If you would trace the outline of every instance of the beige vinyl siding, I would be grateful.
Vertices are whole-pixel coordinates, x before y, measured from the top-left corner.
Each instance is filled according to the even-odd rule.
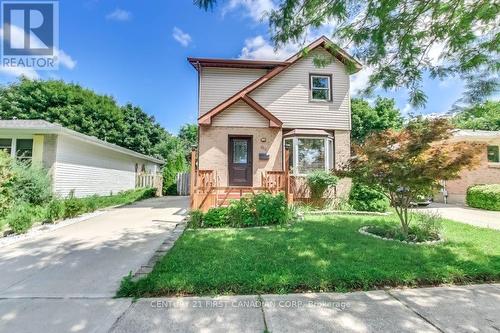
[[[228,68],[203,68],[200,75],[199,117],[204,114],[219,104],[262,76],[266,74],[266,70],[258,69]]]
[[[252,108],[242,101],[239,101],[232,106],[213,118],[212,122],[212,126],[218,126],[241,127],[269,127],[269,120],[264,117]]]
[[[331,55],[322,48],[318,48],[255,90],[249,95],[283,122],[283,128],[305,128],[338,129],[350,130],[350,109],[349,76],[344,65],[336,59],[326,67],[318,68],[313,63],[313,56],[318,54],[327,56]],[[318,74],[332,74],[332,102],[311,102],[309,96],[309,73]]]
[[[64,198],[69,194],[71,190],[75,190],[75,196],[82,197],[95,194],[100,195],[109,195],[111,192],[115,194],[121,191],[132,189],[135,187],[135,164],[145,165],[147,171],[154,171],[156,167],[154,163],[90,144],[68,136],[59,135],[57,141],[57,147],[56,160],[53,172],[54,192]]]

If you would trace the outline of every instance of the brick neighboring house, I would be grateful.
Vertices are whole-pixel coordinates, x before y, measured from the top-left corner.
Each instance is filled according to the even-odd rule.
[[[447,193],[447,202],[452,203],[465,204],[467,188],[473,185],[482,184],[500,184],[500,131],[464,130],[457,130],[451,140],[458,141],[465,141],[482,143],[486,145],[482,154],[482,160],[480,166],[472,170],[462,170],[460,179],[444,182],[444,191],[435,196],[435,201],[440,202],[444,202],[444,193]]]
[[[198,73],[199,111],[198,169],[215,173],[217,187],[239,187],[256,188],[264,186],[266,172],[284,170],[284,146],[290,150],[289,169],[292,176],[303,176],[315,170],[329,170],[346,161],[350,156],[351,110],[349,89],[351,73],[361,70],[361,64],[344,51],[334,46],[332,42],[323,36],[309,45],[307,54],[300,52],[283,61],[187,58]],[[325,67],[316,67],[313,62],[314,57],[328,57],[333,61]]]

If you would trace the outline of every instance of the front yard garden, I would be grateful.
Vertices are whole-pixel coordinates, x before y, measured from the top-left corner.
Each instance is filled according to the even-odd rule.
[[[298,292],[309,291],[341,291],[379,288],[389,286],[419,286],[449,283],[468,283],[500,280],[500,232],[487,229],[483,229],[446,220],[442,220],[445,242],[434,245],[413,245],[392,241],[386,241],[360,234],[358,230],[365,225],[400,226],[397,216],[325,216],[321,217],[309,217],[288,227],[278,226],[263,228],[208,230],[199,229],[186,231],[167,255],[158,262],[153,271],[145,278],[135,282],[128,278],[124,278],[118,296],[147,296],[221,294],[230,293],[241,294]]]

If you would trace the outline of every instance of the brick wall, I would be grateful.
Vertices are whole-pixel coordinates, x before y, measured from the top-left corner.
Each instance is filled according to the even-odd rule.
[[[263,170],[282,170],[282,151],[281,147],[282,135],[281,129],[273,128],[246,128],[241,127],[237,128],[231,127],[201,126],[200,131],[199,154],[199,168],[202,169],[216,170],[217,174],[220,179],[219,186],[228,186],[228,135],[253,135],[253,187],[261,187],[261,175]],[[269,154],[269,160],[259,160],[259,153],[265,153]]]
[[[465,199],[467,188],[470,186],[478,184],[500,184],[500,164],[488,163],[486,147],[482,155],[481,164],[476,169],[470,170],[463,170],[459,179],[446,182],[446,187],[448,194],[448,203],[465,203]],[[436,201],[443,202],[443,198],[442,194],[438,194],[435,199]]]

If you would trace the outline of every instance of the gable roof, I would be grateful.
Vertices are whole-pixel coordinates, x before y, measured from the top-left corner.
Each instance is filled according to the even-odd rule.
[[[198,71],[203,67],[216,67],[239,68],[264,69],[272,69],[278,66],[284,66],[288,64],[283,61],[268,61],[252,60],[230,59],[201,58],[188,57],[188,62]]]
[[[55,123],[51,123],[47,121],[38,119],[34,120],[17,119],[15,120],[0,120],[0,131],[15,131],[15,133],[36,134],[50,134],[65,135],[73,137],[81,141],[115,151],[123,154],[142,159],[159,164],[163,164],[166,162],[157,158],[142,154],[126,148],[101,140],[93,136],[89,136],[62,126],[62,125]]]
[[[276,66],[264,75],[255,81],[251,83],[233,95],[198,118],[198,123],[201,125],[210,125],[212,118],[226,109],[235,103],[239,100],[245,100],[249,106],[269,119],[270,119],[270,124],[272,123],[271,119],[264,115],[262,111],[278,120],[280,128],[282,123],[279,119],[275,117],[268,111],[247,95],[289,67],[304,56],[303,52],[299,51],[284,62],[280,64],[276,64]],[[335,51],[332,51],[332,47],[325,47],[329,45],[334,45],[327,37],[322,36],[304,48],[311,51],[319,47],[323,47],[340,61],[345,64],[349,63],[353,64],[356,72],[362,69],[362,64],[341,48],[335,47]],[[249,99],[254,102],[251,104],[246,101],[245,98]],[[191,60],[195,58],[187,58]]]

